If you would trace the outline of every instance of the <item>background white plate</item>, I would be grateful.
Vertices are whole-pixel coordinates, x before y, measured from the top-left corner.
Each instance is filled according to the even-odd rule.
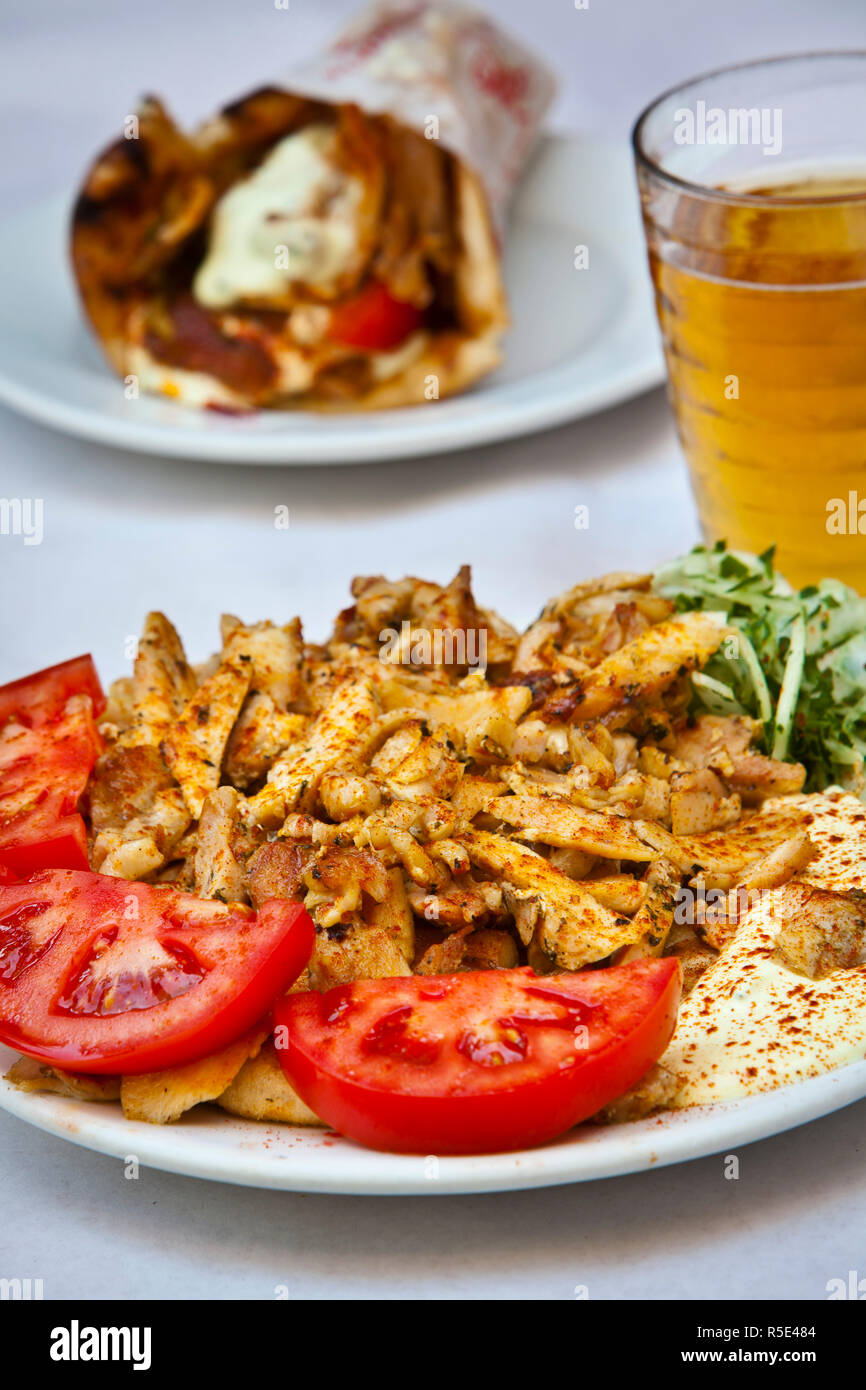
[[[507,240],[506,272],[513,317],[504,366],[467,395],[421,407],[337,416],[292,411],[233,418],[154,398],[126,401],[121,381],[110,373],[84,324],[67,262],[68,209],[61,199],[25,210],[0,224],[0,263],[5,269],[0,311],[0,400],[30,417],[71,434],[139,451],[231,463],[348,463],[441,452],[530,433],[611,406],[661,382],[664,372],[652,300],[630,150],[617,144],[548,136],[541,144],[517,196]],[[575,246],[588,247],[589,269],[574,269]]]
[[[829,1074],[739,1102],[670,1113],[645,1121],[612,1127],[586,1126],[543,1148],[507,1154],[442,1159],[384,1154],[366,1150],[328,1131],[236,1120],[214,1107],[198,1107],[175,1125],[157,1126],[124,1120],[118,1103],[72,1101],[47,1094],[23,1092],[0,1080],[0,1107],[38,1127],[80,1145],[123,1159],[133,1155],[144,1165],[178,1173],[242,1185],[295,1191],[378,1195],[446,1194],[534,1188],[624,1174],[700,1157],[774,1135],[866,1097],[866,1060]],[[0,1047],[0,1075],[17,1055]]]

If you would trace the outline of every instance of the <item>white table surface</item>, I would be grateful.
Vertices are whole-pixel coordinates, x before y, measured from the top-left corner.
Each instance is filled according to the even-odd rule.
[[[477,594],[520,623],[530,619],[547,596],[604,568],[649,566],[697,539],[693,513],[664,397],[657,391],[617,410],[532,439],[443,458],[360,468],[314,469],[224,468],[143,457],[66,439],[0,410],[0,496],[43,497],[47,531],[41,547],[0,537],[0,681],[83,649],[92,649],[106,678],[125,669],[124,643],[148,607],[165,607],[197,659],[212,648],[223,608],[253,618],[303,613],[311,637],[325,632],[357,571],[448,576],[464,559],[474,562]],[[586,1186],[486,1197],[379,1199],[256,1192],[143,1170],[138,1182],[125,1181],[120,1163],[73,1147],[0,1113],[0,1277],[42,1277],[47,1298],[270,1298],[284,1284],[293,1298],[572,1298],[578,1284],[593,1298],[825,1298],[827,1280],[866,1269],[866,1101],[824,1120],[741,1151],[739,1180],[725,1179],[723,1157]],[[142,91],[163,93],[182,120],[196,119],[280,69],[281,56],[312,48],[352,6],[347,0],[293,0],[287,13],[266,0],[149,0],[145,6],[74,0],[58,6],[5,0],[0,5],[0,213],[69,187]],[[632,115],[657,92],[695,71],[775,52],[866,45],[864,0],[729,0],[723,7],[694,0],[594,0],[580,13],[569,0],[497,0],[494,11],[551,56],[563,81],[552,124],[626,139]],[[292,509],[289,532],[274,531],[273,507],[283,502]],[[572,526],[578,503],[591,509],[587,532]]]

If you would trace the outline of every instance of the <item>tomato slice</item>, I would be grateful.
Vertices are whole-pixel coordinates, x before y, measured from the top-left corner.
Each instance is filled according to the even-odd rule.
[[[369,282],[358,294],[332,307],[329,335],[333,341],[371,351],[387,351],[397,347],[422,323],[423,315],[413,304],[394,298],[382,283],[374,280]]]
[[[459,1154],[502,1151],[541,1144],[567,1131],[633,1086],[663,1052],[674,1030],[681,981],[677,959],[642,960],[574,975],[537,976],[530,968],[357,981],[322,994],[303,993],[280,999],[275,1009],[276,1041],[283,1070],[300,1096],[321,1118],[348,1137],[373,1148],[416,1153]]]
[[[77,807],[102,744],[93,718],[105,708],[105,699],[92,658],[85,654],[0,687],[0,865],[22,876],[44,867],[88,868],[86,829]],[[74,697],[88,696],[89,702]]]
[[[267,901],[257,915],[248,909],[200,899],[172,889],[85,872],[45,871],[24,882],[0,887],[0,1041],[36,1059],[74,1071],[133,1074],[178,1065],[218,1051],[254,1025],[304,968],[314,944],[314,925],[301,905],[282,900]]]
[[[91,655],[83,655],[32,674],[0,687],[0,728],[11,720],[29,727],[37,727],[53,719],[61,713],[72,696],[82,694],[91,697],[94,715],[98,717],[105,708],[106,701]]]
[[[60,714],[30,727],[11,721],[0,729],[0,863],[22,876],[43,868],[88,868],[86,827],[77,807],[102,744],[88,702],[74,697]]]

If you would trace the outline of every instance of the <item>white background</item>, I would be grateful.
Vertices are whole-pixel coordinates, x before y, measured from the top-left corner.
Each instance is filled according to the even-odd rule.
[[[63,438],[0,411],[0,495],[45,498],[46,539],[38,548],[0,537],[0,680],[89,648],[106,678],[125,669],[123,643],[149,607],[164,607],[177,622],[195,659],[211,650],[220,610],[284,619],[300,611],[312,638],[324,634],[357,571],[447,577],[463,559],[474,562],[477,594],[518,622],[529,621],[547,596],[604,568],[649,566],[697,539],[692,509],[663,394],[657,391],[618,410],[532,439],[440,459],[326,470],[231,469],[129,455]],[[379,1199],[254,1192],[144,1171],[137,1182],[125,1181],[120,1163],[73,1147],[0,1114],[0,1276],[44,1278],[46,1297],[270,1298],[285,1283],[294,1298],[572,1298],[575,1285],[587,1285],[590,1298],[824,1298],[827,1280],[866,1270],[865,1101],[825,1120],[743,1150],[738,1181],[725,1180],[722,1156],[662,1171],[583,1186],[490,1197]],[[343,0],[293,0],[287,13],[267,0],[64,1],[64,5],[0,0],[0,212],[73,187],[80,172],[145,90],[154,90],[186,123],[266,80],[321,40],[353,6]],[[550,56],[562,79],[553,125],[626,139],[633,115],[658,91],[697,71],[743,59],[819,48],[866,47],[864,0],[725,0],[590,0],[590,10],[577,13],[570,0],[499,0],[488,8]],[[273,507],[283,502],[292,510],[289,533],[273,531]],[[574,507],[590,507],[590,530],[574,531]]]

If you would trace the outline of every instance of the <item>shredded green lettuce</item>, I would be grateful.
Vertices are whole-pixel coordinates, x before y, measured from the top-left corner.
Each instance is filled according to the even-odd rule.
[[[820,790],[837,783],[866,796],[866,600],[837,580],[825,580],[797,591],[774,568],[772,548],[759,557],[730,549],[721,541],[711,549],[699,545],[688,554],[663,566],[654,574],[654,588],[683,611],[699,609],[723,613],[732,631],[703,669],[692,677],[692,710],[723,714],[745,714],[761,721],[765,750],[776,758],[802,762],[807,768],[807,789]]]

